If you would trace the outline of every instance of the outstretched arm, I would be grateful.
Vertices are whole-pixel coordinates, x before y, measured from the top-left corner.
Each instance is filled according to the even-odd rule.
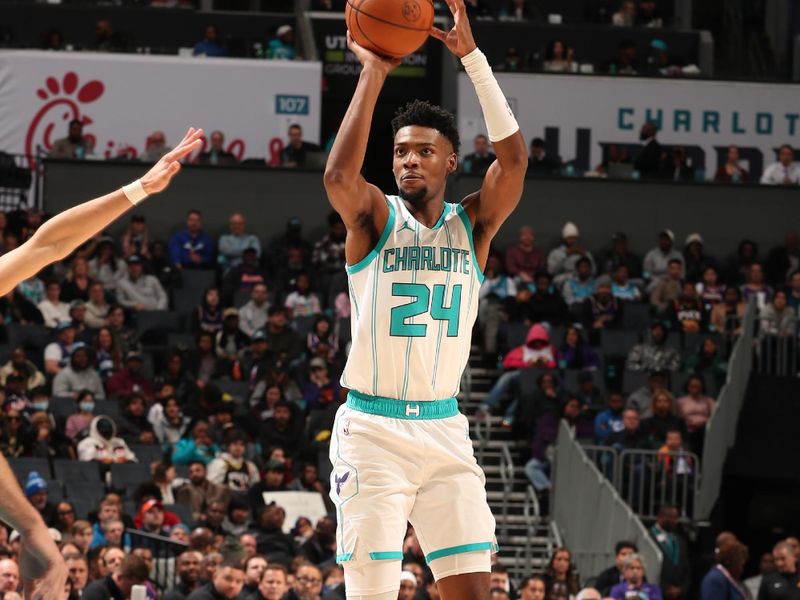
[[[363,67],[352,99],[343,119],[327,161],[324,177],[325,188],[331,205],[341,216],[348,231],[345,251],[348,264],[355,264],[370,252],[374,244],[374,239],[382,230],[388,218],[388,208],[379,189],[367,182],[361,174],[375,105],[386,78],[391,71],[399,64],[398,60],[382,58],[358,45],[347,32],[348,48],[357,56]]]
[[[0,258],[0,296],[7,294],[20,282],[34,275],[47,265],[67,256],[82,243],[112,222],[145,196],[163,191],[169,184],[171,179],[180,169],[180,160],[200,146],[202,130],[190,128],[185,137],[177,147],[163,157],[138,181],[142,185],[139,190],[137,183],[131,184],[132,189],[126,193],[122,188],[103,196],[86,202],[60,213],[41,226],[30,240]]]
[[[462,203],[473,224],[476,251],[480,263],[484,265],[492,237],[518,204],[520,199],[527,165],[527,153],[524,140],[514,117],[484,55],[478,49],[473,36],[463,0],[446,0],[454,18],[454,27],[448,32],[433,27],[430,34],[442,41],[452,53],[460,58],[476,90],[486,121],[487,131],[497,158],[487,172],[480,190],[464,199]]]

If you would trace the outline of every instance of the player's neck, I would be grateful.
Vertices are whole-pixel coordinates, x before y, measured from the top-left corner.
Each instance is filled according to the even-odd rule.
[[[413,202],[403,199],[404,204],[413,217],[420,223],[429,229],[434,227],[438,222],[442,215],[444,208],[444,202],[443,197],[435,197],[430,199],[426,199],[419,202]]]

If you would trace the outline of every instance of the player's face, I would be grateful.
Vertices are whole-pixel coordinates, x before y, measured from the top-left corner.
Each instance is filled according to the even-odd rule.
[[[435,129],[413,125],[402,128],[396,133],[393,154],[393,172],[397,183],[400,196],[411,203],[419,203],[429,198],[435,198],[443,193],[447,175],[455,170],[458,162],[450,142]]]

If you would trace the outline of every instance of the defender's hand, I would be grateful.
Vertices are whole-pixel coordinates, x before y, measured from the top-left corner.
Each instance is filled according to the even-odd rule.
[[[454,18],[454,27],[447,32],[435,27],[431,27],[430,35],[443,42],[450,51],[458,57],[461,58],[473,51],[477,46],[474,40],[466,10],[464,0],[446,0],[448,6]]]
[[[395,69],[401,63],[401,59],[383,57],[359,45],[352,37],[348,29],[347,36],[347,46],[356,56],[362,65],[364,69],[370,68],[378,71],[385,76]]]
[[[179,161],[202,145],[201,137],[203,133],[202,129],[190,128],[179,144],[172,150],[161,158],[140,180],[145,191],[149,195],[163,191],[169,184],[172,178],[180,169],[181,165]]]

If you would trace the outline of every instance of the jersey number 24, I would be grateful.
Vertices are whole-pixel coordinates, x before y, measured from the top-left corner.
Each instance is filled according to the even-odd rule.
[[[445,298],[446,286],[439,284],[434,285],[432,291],[426,284],[408,283],[392,283],[392,297],[408,297],[413,299],[407,303],[391,309],[390,335],[398,337],[425,337],[427,332],[427,325],[423,323],[409,323],[408,320],[424,313],[429,313],[433,320],[447,321],[447,337],[458,337],[462,284],[453,285],[449,306],[445,306]]]

